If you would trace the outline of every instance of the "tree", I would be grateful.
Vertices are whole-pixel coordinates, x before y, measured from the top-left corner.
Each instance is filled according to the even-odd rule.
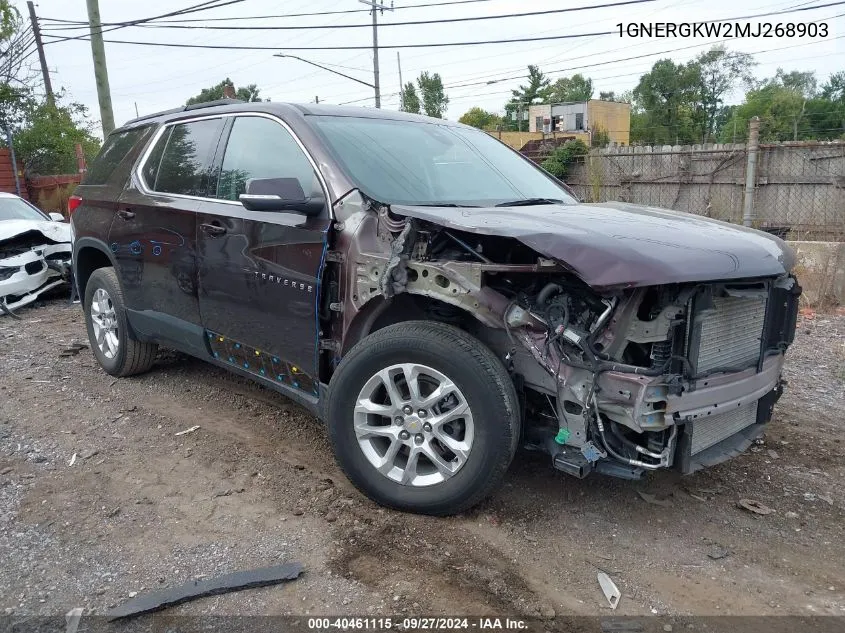
[[[459,118],[459,122],[474,127],[481,129],[494,129],[501,122],[501,118],[497,115],[487,111],[479,107],[473,107],[465,113]]]
[[[426,115],[436,118],[443,118],[450,99],[445,94],[441,78],[439,73],[430,74],[426,71],[421,73],[417,80],[417,84],[419,88],[422,99],[422,108]]]
[[[406,112],[419,114],[421,111],[419,98],[415,87],[412,82],[407,82],[403,89],[401,101],[401,110]]]
[[[579,157],[587,154],[589,150],[585,144],[579,139],[571,140],[557,147],[549,158],[544,161],[541,166],[557,178],[562,178],[567,173],[569,165]]]
[[[517,90],[512,90],[512,98],[505,106],[505,115],[509,128],[520,130],[522,126],[522,120],[517,120],[517,116],[521,113],[527,112],[529,106],[536,103],[544,103],[547,99],[551,82],[537,66],[528,65],[528,84],[520,85]]]
[[[85,156],[90,161],[100,149],[100,141],[93,133],[93,125],[86,107],[77,103],[61,104],[65,95],[61,92],[56,95],[54,104],[46,100],[40,103],[30,99],[25,108],[25,122],[13,136],[18,160],[27,172],[46,175],[68,173],[75,173],[77,169],[75,145],[80,142]]]
[[[703,113],[699,99],[701,79],[699,66],[693,62],[686,64],[675,64],[671,59],[663,59],[656,62],[650,71],[642,76],[633,93],[637,112],[639,116],[636,125],[632,116],[632,142],[664,143],[664,144],[697,142],[701,137]]]
[[[591,79],[587,78],[580,74],[576,74],[571,77],[566,77],[558,79],[549,89],[547,97],[548,101],[554,103],[587,101],[592,98],[593,92],[593,84]]]
[[[15,27],[19,19],[20,15],[17,9],[11,5],[8,0],[0,0],[0,40],[6,38],[16,30]]]
[[[599,95],[599,99],[603,101],[617,101],[615,91],[600,91]]]
[[[750,54],[729,51],[722,45],[716,46],[696,57],[695,63],[698,67],[700,99],[703,116],[703,125],[702,142],[708,142],[717,131],[717,116],[724,102],[724,98],[740,81],[749,87],[753,84],[753,77],[750,71],[756,63]]]
[[[226,86],[233,86],[233,82],[228,78],[218,84],[209,88],[205,88],[201,90],[200,94],[187,100],[186,105],[190,105],[218,100],[224,98],[224,90]],[[249,102],[262,101],[259,97],[259,90],[256,84],[251,84],[247,86],[239,88],[235,91],[235,98]]]

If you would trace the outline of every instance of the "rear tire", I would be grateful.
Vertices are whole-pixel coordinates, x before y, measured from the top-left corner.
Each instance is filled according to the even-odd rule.
[[[90,345],[95,357],[100,365],[108,374],[119,377],[128,376],[145,372],[153,365],[158,346],[152,343],[142,342],[132,338],[128,327],[122,291],[114,269],[110,267],[96,269],[90,277],[85,289],[84,312]]]
[[[340,467],[357,488],[378,503],[401,510],[432,515],[447,515],[462,512],[486,498],[500,483],[514,455],[520,426],[518,398],[512,381],[501,361],[477,339],[452,326],[434,322],[414,321],[388,326],[363,339],[346,355],[332,377],[327,398],[327,417],[331,444]]]

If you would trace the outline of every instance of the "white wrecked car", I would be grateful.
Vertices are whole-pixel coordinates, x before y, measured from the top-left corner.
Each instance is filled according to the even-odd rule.
[[[72,245],[71,225],[64,223],[61,214],[54,213],[49,216],[16,195],[0,192],[0,314],[7,314],[36,300],[39,295],[68,281],[69,277]]]

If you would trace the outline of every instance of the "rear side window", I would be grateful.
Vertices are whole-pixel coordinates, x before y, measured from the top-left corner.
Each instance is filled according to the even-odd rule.
[[[149,128],[145,126],[124,131],[115,132],[109,135],[99,153],[90,166],[84,179],[84,185],[99,185],[106,184],[116,169]]]
[[[303,151],[288,131],[276,121],[261,117],[242,116],[235,119],[226,147],[216,191],[216,198],[238,201],[240,194],[245,192],[247,181],[251,179],[284,178],[297,178],[305,196],[309,197],[321,188],[314,169]]]
[[[145,163],[142,171],[146,184],[156,192],[195,196],[207,196],[209,172],[221,125],[221,119],[209,119],[173,125],[169,131],[162,135]]]

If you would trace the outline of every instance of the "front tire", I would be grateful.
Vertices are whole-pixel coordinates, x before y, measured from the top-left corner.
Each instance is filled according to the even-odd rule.
[[[358,489],[378,503],[401,510],[433,515],[446,515],[461,512],[479,503],[499,485],[514,455],[520,425],[518,402],[514,385],[501,361],[477,339],[452,326],[434,322],[414,321],[388,326],[363,339],[346,355],[333,376],[329,388],[327,414],[331,444],[340,467]]]
[[[148,371],[153,364],[158,346],[155,344],[142,342],[132,338],[127,322],[123,293],[113,268],[107,267],[95,270],[89,279],[85,289],[84,312],[90,345],[95,357],[101,366],[108,374],[119,377],[128,376]]]

